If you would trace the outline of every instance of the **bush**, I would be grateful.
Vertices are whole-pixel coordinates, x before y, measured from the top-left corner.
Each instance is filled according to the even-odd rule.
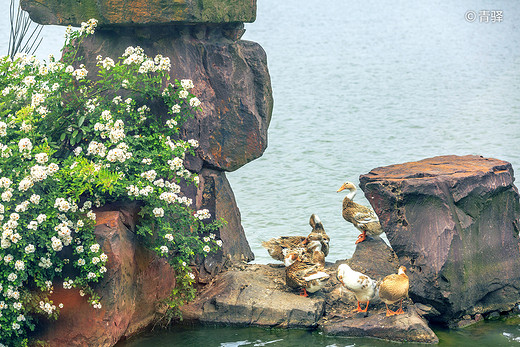
[[[42,63],[32,56],[19,54],[13,59],[6,57],[0,58],[0,215],[2,230],[0,259],[3,263],[0,272],[0,344],[22,345],[27,343],[27,332],[35,327],[37,314],[57,318],[61,304],[48,299],[53,287],[59,285],[67,289],[78,288],[94,308],[101,308],[102,303],[90,285],[104,276],[107,257],[92,234],[96,218],[94,208],[116,200],[136,200],[140,202],[142,220],[137,231],[147,245],[169,261],[176,271],[178,278],[172,305],[179,305],[194,297],[193,276],[189,264],[197,254],[206,255],[222,245],[213,232],[223,221],[208,222],[210,215],[207,210],[191,210],[192,201],[181,192],[181,185],[198,184],[198,176],[185,169],[183,161],[187,153],[194,154],[198,144],[196,140],[179,140],[179,128],[185,120],[201,108],[199,100],[189,91],[194,87],[191,80],[169,82],[170,58],[159,56],[152,58],[146,56],[140,47],[129,47],[116,62],[108,57],[97,56],[97,76],[93,80],[77,56],[78,48],[84,38],[94,33],[96,21],[92,19],[77,31],[67,30],[62,60],[58,61],[52,57]],[[154,114],[145,102],[159,103],[166,114]],[[74,268],[73,275],[63,272],[65,266]]]

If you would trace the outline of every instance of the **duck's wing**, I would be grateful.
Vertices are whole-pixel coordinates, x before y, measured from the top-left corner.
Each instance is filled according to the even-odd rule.
[[[379,218],[378,217],[373,210],[368,209],[366,210],[359,211],[354,214],[354,218],[358,224],[365,224],[373,222],[379,222]]]
[[[273,259],[281,261],[284,261],[284,257],[283,250],[286,249],[295,249],[301,247],[307,237],[301,236],[281,236],[279,237],[273,238],[267,241],[262,241],[262,246],[267,249],[268,252]]]

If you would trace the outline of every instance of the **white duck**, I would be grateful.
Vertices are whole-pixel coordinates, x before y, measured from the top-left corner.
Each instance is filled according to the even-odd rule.
[[[348,264],[342,264],[338,266],[337,277],[344,287],[353,292],[357,300],[357,312],[367,312],[369,302],[378,294],[377,283],[369,277],[359,272],[352,270]],[[366,306],[365,309],[361,309],[360,302],[366,302]]]

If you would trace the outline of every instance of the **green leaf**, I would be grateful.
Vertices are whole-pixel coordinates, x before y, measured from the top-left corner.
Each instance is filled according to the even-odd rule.
[[[64,141],[65,137],[66,137],[66,133],[62,133],[60,137],[60,141]]]
[[[83,115],[83,116],[79,118],[78,125],[79,126],[81,127],[83,124],[85,120],[86,116],[87,115]]]

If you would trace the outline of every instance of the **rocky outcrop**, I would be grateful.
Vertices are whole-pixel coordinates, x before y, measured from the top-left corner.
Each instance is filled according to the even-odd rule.
[[[135,233],[138,206],[134,205],[112,206],[96,212],[97,220],[95,235],[104,253],[108,255],[107,272],[104,278],[92,287],[102,299],[102,309],[95,309],[87,302],[85,297],[81,297],[77,289],[63,289],[62,283],[55,283],[52,298],[55,304],[64,303],[57,321],[42,322],[38,327],[37,338],[47,341],[50,346],[112,346],[123,337],[130,336],[141,331],[162,317],[167,307],[161,302],[168,298],[175,283],[175,274],[171,267],[163,260],[158,258],[154,253],[138,243]]]
[[[149,25],[160,24],[169,24],[178,22],[187,23],[217,23],[254,22],[256,17],[256,0],[170,0],[166,2],[162,0],[85,0],[81,1],[73,0],[20,0],[22,7],[29,12],[33,21],[43,24],[52,25],[68,25],[77,26],[91,18],[98,18],[100,26],[145,24]]]
[[[224,171],[233,171],[262,155],[267,146],[267,131],[273,108],[272,93],[265,52],[257,43],[239,40],[244,31],[242,23],[255,20],[256,1],[235,0],[231,1],[207,0],[196,2],[191,0],[170,2],[166,5],[160,1],[121,0],[85,1],[73,6],[68,2],[49,0],[26,0],[21,3],[35,21],[47,24],[77,24],[93,16],[101,21],[95,34],[82,42],[78,56],[82,56],[90,76],[96,76],[95,64],[97,55],[107,56],[115,59],[123,54],[127,46],[141,46],[149,57],[161,54],[171,59],[171,79],[193,79],[195,87],[193,91],[203,103],[201,112],[184,124],[181,132],[183,139],[197,139],[200,145],[195,156],[185,160],[186,167],[202,176],[202,183],[197,191],[187,190],[188,197],[198,201],[197,208],[209,208],[213,216],[225,218],[229,223],[220,230],[224,253],[207,259],[201,271],[201,280],[216,273],[222,265],[222,257],[234,260],[252,260],[254,256],[249,247],[240,220],[240,214]]]
[[[360,177],[360,185],[377,214],[391,244],[402,264],[408,267],[410,280],[410,296],[415,301],[433,306],[440,314],[429,318],[446,323],[458,320],[465,315],[510,310],[520,299],[520,260],[519,225],[520,207],[518,190],[513,183],[514,179],[511,164],[500,160],[475,156],[441,156],[413,162],[377,168]]]
[[[385,304],[377,300],[371,301],[368,314],[351,312],[357,307],[354,295],[343,288],[336,278],[336,271],[340,263],[346,262],[355,270],[364,272],[375,279],[381,279],[390,274],[395,273],[399,264],[394,252],[380,239],[376,240],[370,239],[357,245],[353,258],[333,264],[327,263],[325,271],[331,275],[326,287],[307,298],[300,296],[298,292],[287,286],[285,280],[285,268],[281,265],[242,264],[220,274],[203,289],[195,301],[182,308],[184,320],[190,322],[247,326],[251,325],[277,327],[318,328],[326,334],[356,337],[371,337],[390,340],[429,343],[437,343],[438,339],[421,316],[412,301],[408,299],[403,304],[405,314],[387,318]]]

